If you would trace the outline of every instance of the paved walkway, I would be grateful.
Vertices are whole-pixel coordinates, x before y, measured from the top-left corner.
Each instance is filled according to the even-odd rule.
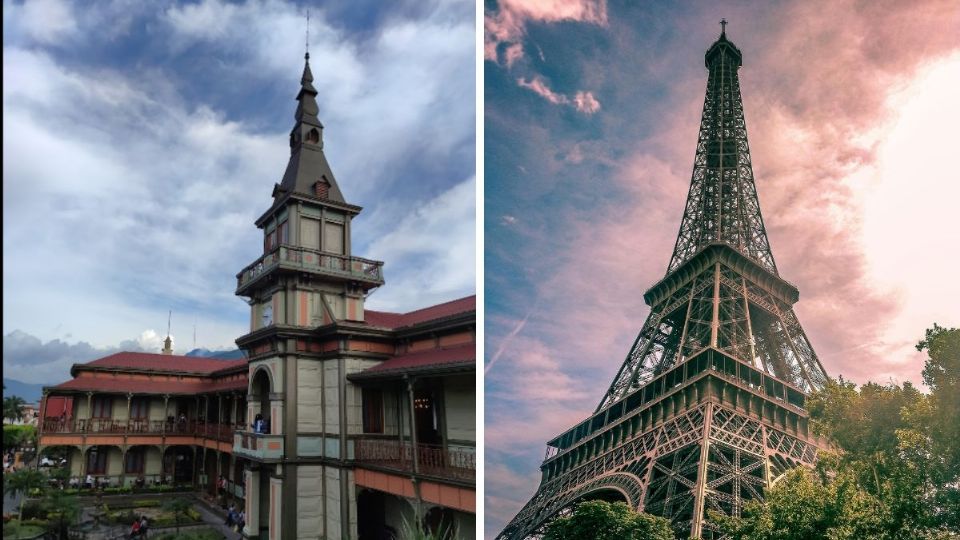
[[[204,522],[218,531],[222,533],[227,540],[236,540],[242,538],[242,534],[234,531],[229,527],[224,524],[226,518],[225,513],[221,510],[213,510],[207,502],[202,500],[198,496],[195,500],[194,508],[198,510]]]

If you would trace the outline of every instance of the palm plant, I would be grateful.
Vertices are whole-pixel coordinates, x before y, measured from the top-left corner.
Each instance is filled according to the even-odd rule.
[[[24,399],[18,396],[11,396],[9,397],[4,397],[3,402],[3,414],[5,419],[9,419],[14,421],[22,419],[24,415],[24,407],[26,403]]]
[[[46,480],[46,475],[39,470],[27,468],[23,468],[4,476],[4,493],[12,495],[20,493],[21,497],[18,520],[22,520],[23,508],[28,494],[31,490],[43,488]]]
[[[407,521],[405,516],[402,521],[403,525],[403,531],[402,538],[405,540],[454,540],[458,535],[457,527],[444,524],[432,531],[423,526],[416,525],[416,520],[412,523]]]

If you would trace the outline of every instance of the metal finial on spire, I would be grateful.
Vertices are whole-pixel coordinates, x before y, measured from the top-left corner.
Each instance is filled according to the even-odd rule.
[[[720,22],[722,29],[721,35],[725,35],[725,27],[728,23],[725,18],[722,18]]]
[[[168,330],[167,335],[169,338],[170,332],[172,315],[172,311],[171,309],[168,313]]]
[[[307,20],[306,34],[305,45],[305,59],[309,61],[309,31],[310,13],[308,8],[307,10],[306,18]]]

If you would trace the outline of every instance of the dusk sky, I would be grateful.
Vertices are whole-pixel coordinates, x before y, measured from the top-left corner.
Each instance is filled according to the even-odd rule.
[[[383,261],[387,285],[370,296],[368,308],[404,312],[475,293],[475,199],[476,5],[470,1],[419,2],[305,2],[257,1],[143,2],[128,0],[79,4],[62,0],[3,1],[3,312],[3,376],[33,383],[58,383],[68,378],[70,364],[92,360],[121,348],[159,352],[171,309],[175,353],[184,353],[196,347],[233,350],[235,339],[248,331],[249,307],[234,294],[237,273],[262,254],[262,235],[253,221],[272,204],[271,190],[283,175],[303,64],[307,7],[310,11],[310,49],[327,156],[347,201],[366,208],[353,223],[353,254]]]
[[[801,290],[796,312],[828,373],[858,382],[919,381],[924,357],[912,347],[933,323],[960,327],[960,284],[955,276],[960,242],[960,175],[956,166],[956,126],[960,124],[960,8],[954,0],[918,2],[627,2],[506,0],[485,5],[485,290],[486,300],[485,535],[492,539],[537,489],[546,442],[593,411],[623,361],[648,312],[641,294],[666,273],[689,185],[707,77],[703,54],[720,33],[719,19],[728,19],[727,35],[744,53],[740,79],[755,177],[765,223],[780,274]]]

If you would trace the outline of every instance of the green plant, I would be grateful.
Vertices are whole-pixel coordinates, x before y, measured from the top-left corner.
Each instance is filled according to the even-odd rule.
[[[46,479],[46,475],[38,470],[25,468],[4,476],[4,492],[11,495],[19,493],[25,494],[36,488],[42,488]],[[25,495],[21,500],[20,510],[17,518],[22,519],[24,505],[26,501]]]
[[[407,521],[405,516],[402,521],[402,537],[405,540],[452,540],[459,537],[456,526],[444,523],[434,531],[429,531],[424,527],[418,526],[413,523]]]
[[[81,510],[77,496],[67,494],[60,490],[52,490],[43,501],[48,513],[48,523],[47,528],[49,532],[57,538],[64,539],[68,537],[68,532],[69,526],[75,523],[81,514]]]
[[[179,537],[180,531],[180,524],[184,517],[189,516],[189,511],[193,510],[192,503],[188,498],[177,498],[168,500],[163,505],[164,509],[172,513],[173,515],[176,528],[176,532]]]

